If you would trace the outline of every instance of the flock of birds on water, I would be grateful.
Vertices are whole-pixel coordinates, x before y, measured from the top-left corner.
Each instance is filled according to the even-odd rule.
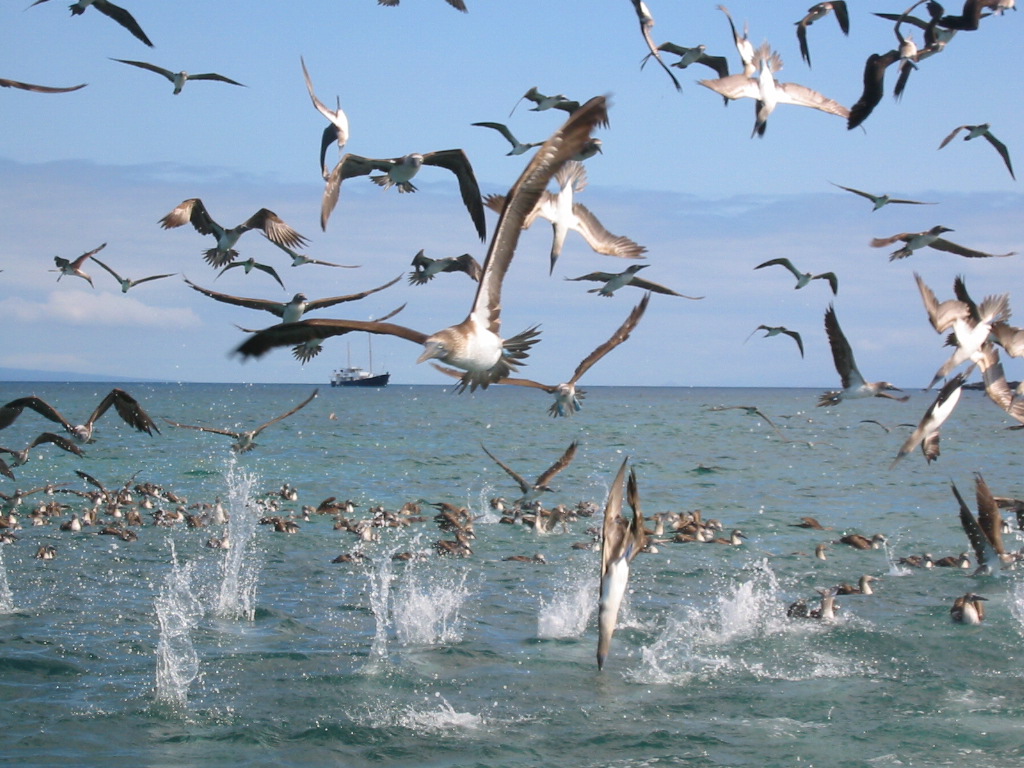
[[[566,418],[579,411],[585,394],[578,381],[596,363],[626,341],[642,319],[653,293],[697,300],[639,275],[649,264],[633,264],[620,272],[597,271],[567,280],[600,283],[589,291],[605,298],[630,285],[645,294],[611,336],[580,362],[566,382],[547,384],[514,376],[541,338],[536,325],[506,338],[501,332],[502,284],[522,233],[540,217],[553,226],[548,268],[552,274],[569,232],[576,232],[596,253],[632,260],[645,258],[646,248],[628,237],[611,234],[576,197],[587,186],[586,161],[603,150],[594,132],[608,125],[609,98],[600,95],[582,102],[530,88],[522,97],[536,111],[564,111],[566,121],[543,142],[521,143],[503,122],[473,123],[497,132],[510,144],[510,156],[532,154],[507,194],[482,196],[467,152],[455,149],[371,159],[346,152],[350,125],[338,99],[333,110],[317,97],[305,60],[299,62],[312,105],[327,121],[318,152],[324,189],[319,221],[325,231],[345,180],[365,176],[384,189],[415,193],[414,178],[424,165],[451,171],[476,234],[487,243],[486,208],[498,214],[482,264],[468,254],[432,260],[421,250],[412,261],[409,284],[423,286],[442,273],[462,273],[477,285],[464,320],[430,333],[389,322],[403,307],[376,321],[305,317],[307,313],[383,292],[402,278],[353,294],[311,300],[300,292],[287,302],[227,295],[185,280],[193,290],[213,300],[273,314],[280,322],[261,329],[245,329],[248,338],[233,351],[241,358],[258,358],[279,347],[290,347],[300,362],[314,357],[326,339],[359,331],[396,336],[420,346],[420,358],[455,380],[456,392],[506,384],[541,389],[554,397],[549,415]],[[767,42],[755,48],[746,27],[740,34],[727,7],[718,6],[727,20],[742,72],[731,73],[728,57],[653,39],[654,19],[643,0],[631,0],[649,54],[680,91],[674,70],[700,64],[717,75],[698,82],[729,101],[747,98],[756,103],[752,137],[764,136],[771,112],[780,104],[808,107],[845,119],[850,130],[861,125],[883,98],[888,68],[898,72],[893,96],[900,98],[911,76],[931,56],[944,52],[959,32],[977,32],[1016,5],[1014,0],[967,0],[957,15],[933,0],[919,0],[903,12],[873,14],[893,22],[894,46],[865,60],[862,97],[850,108],[805,86],[776,80],[783,59]],[[1024,429],[1024,384],[1014,387],[1004,374],[999,354],[1024,357],[1024,330],[1011,326],[1008,294],[973,301],[961,275],[953,282],[953,298],[942,300],[915,274],[928,320],[952,351],[926,388],[943,386],[893,460],[892,467],[919,447],[928,463],[938,458],[940,427],[952,415],[968,377],[978,368],[988,397]],[[597,666],[604,668],[634,557],[669,541],[742,545],[745,535],[738,529],[725,536],[720,522],[703,519],[700,512],[654,514],[652,528],[641,509],[638,478],[627,457],[617,472],[604,507],[603,524],[583,546],[601,547]],[[225,523],[228,518],[220,502],[192,506],[169,490],[131,480],[114,490],[82,470],[75,471],[92,490],[80,491],[58,484],[3,495],[2,541],[15,542],[22,501],[35,492],[49,497],[28,515],[34,524],[49,525],[71,507],[51,499],[55,493],[79,494],[89,505],[59,526],[74,532],[92,526],[131,542],[148,509],[156,525]],[[375,507],[368,518],[354,520],[355,504],[330,498],[316,506],[280,515],[281,504],[297,500],[297,490],[287,485],[261,502],[262,522],[285,534],[298,531],[297,517],[331,513],[337,527],[373,542],[379,528],[424,521],[423,505],[436,507],[439,528],[456,536],[435,543],[438,555],[470,556],[474,516],[469,509],[444,502],[411,501],[396,513]],[[190,226],[216,242],[203,257],[220,274],[235,268],[266,273],[285,289],[275,267],[240,257],[236,247],[244,234],[256,229],[292,259],[292,264],[352,268],[299,253],[310,241],[266,207],[233,228],[218,223],[199,196],[182,201],[158,221],[164,230]],[[81,457],[96,423],[111,407],[132,428],[151,435],[161,429],[133,396],[115,387],[82,425],[67,420],[54,406],[31,394],[0,407],[0,431],[28,410],[60,426],[70,437],[46,430],[23,448],[1,448],[0,473],[11,479],[33,450],[48,444]],[[929,554],[901,559],[906,567],[960,567],[988,576],[1013,567],[1023,555],[1007,550],[1000,508],[1010,508],[1024,526],[1024,501],[993,495],[980,473],[975,478],[977,515],[952,484],[962,526],[973,554],[936,558]],[[491,503],[505,522],[525,523],[543,532],[601,511],[593,502],[546,508],[540,502],[553,477],[575,458],[576,442],[532,483],[483,446],[483,450],[517,485],[522,493],[513,503],[497,497]],[[822,393],[818,406],[835,406],[848,399],[874,397],[907,400],[892,383],[864,379],[831,303],[823,321],[842,388]],[[1010,257],[962,246],[943,237],[952,229],[938,224],[928,230],[875,238],[872,247],[895,247],[889,259],[903,259],[926,247],[970,258]],[[73,260],[55,256],[55,272],[94,283],[86,268],[92,262],[110,274],[125,293],[141,283],[175,276],[167,273],[129,280],[97,256],[104,243]],[[816,607],[801,599],[787,609],[792,618],[834,619],[837,594],[871,594],[874,576],[864,575],[857,584],[821,589]],[[833,15],[845,36],[851,29],[846,1],[816,3],[795,25],[802,60],[810,67],[809,31],[814,23]],[[261,431],[299,411],[317,396],[317,392],[251,431],[165,421],[169,426],[229,436],[235,452],[249,452]],[[80,0],[69,7],[75,16],[94,8],[149,46],[153,44],[130,12],[105,0]],[[177,95],[189,80],[244,85],[222,74],[175,72],[141,60],[113,60],[167,78]],[[956,126],[940,144],[941,150],[962,134],[965,141],[982,138],[997,152],[1010,176],[1015,178],[1009,151],[985,123]],[[821,279],[836,297],[840,283],[835,273],[805,274],[787,258],[773,258],[754,268],[782,267],[793,275],[799,290]],[[984,597],[970,592],[957,599],[949,612],[954,621],[975,624],[984,620]],[[931,204],[834,184],[874,206]],[[44,93],[64,93],[86,86],[51,87],[0,78],[0,86]],[[765,337],[786,335],[804,355],[801,333],[782,326],[759,325]],[[860,549],[878,548],[886,539],[850,534],[835,541]],[[755,406],[728,406],[759,415],[785,441],[784,431]],[[53,560],[57,549],[44,545],[36,557]],[[227,537],[209,539],[210,547],[229,548]],[[340,158],[331,169],[326,156],[336,146]],[[794,525],[823,529],[812,517]],[[468,12],[463,0],[445,0],[457,10]],[[912,39],[915,29],[923,34],[923,46]],[[380,5],[397,6],[400,0],[378,0]],[[512,558],[544,563],[542,556]],[[359,559],[359,551],[337,560]],[[662,55],[679,57],[668,65]],[[824,560],[824,543],[815,552]]]

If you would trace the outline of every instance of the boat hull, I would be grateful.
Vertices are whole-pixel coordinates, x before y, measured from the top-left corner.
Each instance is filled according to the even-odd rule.
[[[332,379],[331,384],[332,387],[374,387],[378,388],[387,386],[389,382],[390,376],[389,372],[362,378],[350,379]]]

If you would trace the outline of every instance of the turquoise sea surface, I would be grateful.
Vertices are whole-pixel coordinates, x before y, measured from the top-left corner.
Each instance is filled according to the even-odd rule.
[[[3,511],[16,517],[15,541],[0,546],[0,764],[24,766],[560,766],[940,766],[1019,767],[1024,759],[1024,585],[1015,571],[982,578],[958,568],[917,569],[898,564],[901,556],[969,552],[951,482],[973,508],[976,471],[1001,496],[1022,496],[1020,434],[982,392],[967,392],[942,432],[942,456],[929,466],[918,450],[890,470],[891,459],[935,395],[915,391],[907,403],[871,399],[817,409],[817,389],[590,388],[580,414],[551,420],[546,394],[502,387],[460,396],[443,387],[393,385],[381,390],[322,388],[310,406],[263,431],[253,452],[235,456],[227,436],[172,427],[166,422],[250,430],[308,397],[312,387],[293,385],[124,384],[161,427],[152,437],[133,431],[109,411],[81,458],[44,444],[0,483],[0,494],[46,487]],[[644,516],[695,510],[747,535],[741,546],[662,541],[633,562],[630,587],[604,671],[595,664],[599,550],[572,547],[595,539],[610,482],[626,456],[636,470]],[[185,501],[157,500],[161,514],[221,500],[230,523],[155,525],[155,509],[144,509],[134,542],[97,531],[118,521],[101,508],[99,524],[74,533],[59,526],[91,505],[80,493],[93,490],[76,468],[112,489],[151,482]],[[579,454],[554,480],[544,506],[594,501],[599,511],[544,533],[528,525],[502,524],[489,499],[518,497],[518,486],[482,451],[483,446],[532,482],[576,439]],[[112,384],[0,383],[0,402],[36,393],[74,422],[85,419]],[[333,515],[302,514],[329,497],[355,502],[354,521],[419,501],[424,521],[357,534],[336,528]],[[876,576],[875,594],[840,597],[834,622],[788,618],[787,605],[866,574]],[[433,520],[439,502],[469,507],[476,519],[469,558],[439,557],[433,542],[454,537]],[[56,425],[27,410],[0,434],[0,444],[17,449]],[[986,621],[978,627],[953,624],[948,613],[954,599],[970,590],[988,597]],[[885,547],[863,552],[834,541],[847,532],[886,535]],[[270,515],[295,519],[297,533],[279,533],[258,519]],[[53,515],[33,526],[33,509],[54,501]],[[1010,513],[1009,550],[1022,546],[1016,521]],[[815,517],[828,531],[795,526],[805,515]],[[506,556],[539,554],[547,563],[505,561]],[[778,426],[742,409],[711,408],[754,405]],[[295,502],[277,494],[285,482],[299,490]],[[212,549],[207,541],[226,536],[232,548]],[[820,542],[829,542],[826,561],[812,556]],[[35,557],[48,544],[57,550],[53,560]],[[366,558],[331,562],[354,551]]]

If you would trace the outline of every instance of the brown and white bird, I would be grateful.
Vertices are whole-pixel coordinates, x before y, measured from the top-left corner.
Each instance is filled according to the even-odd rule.
[[[126,293],[133,287],[142,283],[173,276],[175,273],[154,275],[132,280],[133,279],[124,278],[108,265],[94,256],[93,261],[114,277],[115,280],[120,284],[121,292]]]
[[[85,253],[73,260],[69,260],[59,256],[54,257],[56,268],[49,271],[59,272],[57,280],[59,282],[63,276],[77,276],[86,280],[94,288],[91,276],[83,270],[83,266],[86,261],[95,254],[104,249],[107,243],[103,243],[97,248]]]
[[[125,423],[137,430],[152,435],[153,430],[160,431],[135,398],[120,388],[114,388],[104,397],[83,424],[74,425],[50,404],[36,396],[29,396],[13,400],[0,407],[0,429],[7,427],[27,408],[34,411],[45,418],[60,425],[80,442],[88,443],[93,441],[94,424],[112,406]]]
[[[574,196],[587,187],[587,172],[582,162],[571,160],[561,167],[554,176],[560,190],[556,194],[546,190],[535,208],[522,224],[524,229],[530,228],[538,216],[551,222],[553,232],[549,274],[553,273],[553,268],[563,249],[569,231],[577,231],[595,252],[630,259],[642,258],[647,249],[627,237],[614,235],[607,231],[594,214],[582,204],[575,201]],[[505,195],[488,195],[483,202],[489,208],[500,213],[506,203]]]
[[[494,383],[501,385],[510,385],[523,386],[542,390],[555,396],[555,402],[547,409],[551,417],[570,416],[579,411],[586,392],[576,386],[579,380],[589,369],[620,344],[627,340],[646,310],[651,294],[647,294],[631,312],[627,318],[611,337],[596,348],[578,365],[570,379],[556,385],[547,385],[529,379],[517,378],[504,378]],[[434,364],[434,367],[449,376],[462,379],[462,372]]]
[[[729,99],[751,98],[757,102],[755,125],[751,135],[764,136],[768,119],[778,104],[787,104],[809,107],[845,118],[849,118],[850,110],[837,102],[805,86],[794,83],[781,83],[774,75],[782,69],[783,64],[780,54],[771,50],[770,44],[764,43],[755,54],[754,65],[759,72],[757,77],[741,74],[710,80],[700,80],[700,84]]]
[[[130,65],[162,75],[173,84],[173,95],[179,94],[187,81],[193,80],[200,81],[216,81],[243,87],[244,85],[225,76],[215,73],[203,73],[191,74],[185,71],[175,72],[144,61],[118,59],[113,57],[111,60]]]
[[[889,237],[873,238],[869,244],[873,247],[885,247],[896,242],[904,242],[903,246],[890,254],[890,261],[908,257],[915,251],[925,247],[929,247],[938,250],[969,258],[1001,258],[1013,256],[1017,252],[1010,252],[1003,254],[991,254],[967,248],[942,238],[941,235],[955,230],[941,225],[937,225],[927,230],[913,233],[899,233]]]
[[[666,66],[659,53],[659,49],[655,44],[652,37],[651,32],[655,24],[654,19],[649,10],[646,4],[643,0],[630,0],[634,8],[640,27],[644,39],[650,53],[669,76],[676,90],[681,91],[681,86],[677,79],[668,67]]]
[[[1011,176],[1015,181],[1015,176],[1007,147],[991,133],[989,123],[984,123],[976,125],[964,125],[958,126],[940,142],[939,149],[943,148],[948,144],[963,130],[967,131],[963,141],[967,141],[982,136],[1000,155]]]
[[[948,381],[940,390],[936,398],[928,408],[914,431],[902,445],[889,468],[893,469],[899,461],[920,445],[927,462],[930,463],[940,455],[940,436],[939,431],[942,425],[951,415],[959,401],[963,386],[967,377],[967,372],[962,372]]]
[[[842,0],[834,0],[830,2],[820,2],[811,7],[808,12],[800,21],[796,22],[798,40],[802,57],[810,68],[811,62],[807,40],[807,28],[815,22],[826,16],[830,11],[834,13],[838,24],[843,34],[849,36],[849,16],[846,2]]]
[[[242,223],[230,229],[226,229],[213,220],[201,199],[193,198],[185,200],[159,221],[163,229],[177,228],[191,222],[195,230],[201,234],[216,237],[217,247],[205,251],[205,259],[212,267],[221,268],[233,261],[238,254],[234,246],[243,234],[253,229],[260,229],[271,241],[280,246],[292,248],[303,247],[309,241],[267,208],[262,208]]]
[[[573,441],[557,460],[531,483],[490,452],[485,446],[480,445],[484,452],[516,482],[522,494],[517,501],[521,506],[535,501],[542,493],[554,491],[549,484],[554,477],[568,466],[576,456],[578,445],[578,441]]]
[[[82,451],[74,442],[54,433],[43,432],[34,439],[23,449],[13,449],[5,447],[0,447],[0,453],[9,453],[12,457],[12,465],[21,466],[28,462],[32,448],[42,445],[52,444],[65,451],[79,456],[83,455]],[[5,474],[11,477],[9,469]]]
[[[414,257],[411,263],[413,270],[409,275],[409,283],[415,285],[424,285],[440,273],[462,272],[475,282],[479,283],[482,273],[482,267],[468,252],[456,257],[445,257],[436,259],[425,256],[425,252],[422,248]]]
[[[340,107],[340,97],[336,97],[336,109],[330,109],[318,99],[314,91],[313,85],[303,58],[300,56],[306,87],[314,107],[328,120],[329,124],[324,129],[322,136],[320,152],[320,164],[323,178],[326,182],[330,175],[326,163],[326,156],[327,148],[332,144],[337,143],[339,153],[343,150],[348,141],[350,133],[348,116]]]
[[[969,591],[963,596],[956,598],[950,609],[950,617],[953,622],[974,625],[980,624],[985,618],[984,602],[988,599]]]
[[[606,98],[596,96],[570,115],[566,123],[553,134],[532,158],[508,195],[493,234],[474,301],[468,316],[459,323],[429,335],[415,330],[393,324],[346,320],[308,320],[276,326],[253,336],[235,351],[243,357],[260,356],[276,346],[291,345],[348,333],[354,330],[393,335],[424,346],[418,361],[437,360],[465,371],[463,381],[472,391],[506,377],[521,364],[538,337],[537,328],[531,328],[507,340],[500,335],[501,291],[503,280],[514,255],[525,219],[534,209],[554,173],[587,143],[594,128],[607,123]]]
[[[833,357],[835,367],[841,378],[842,390],[826,391],[819,399],[818,406],[837,405],[845,399],[872,397],[881,397],[905,402],[910,396],[899,397],[888,393],[892,391],[903,391],[886,381],[870,382],[866,381],[857,368],[852,349],[839,324],[835,312],[834,307],[830,304],[825,313],[825,326]]]
[[[202,288],[185,278],[185,282],[194,290],[220,302],[268,312],[280,318],[282,323],[290,323],[298,321],[305,313],[348,302],[359,300],[389,287],[393,285],[401,279],[401,275],[383,285],[360,293],[309,300],[304,293],[297,293],[287,302],[234,296]]]
[[[72,16],[83,14],[90,6],[110,18],[130,32],[134,36],[149,47],[154,46],[133,16],[125,9],[106,0],[77,0],[69,6]],[[36,0],[28,7],[33,7],[49,0]]]
[[[623,462],[612,484],[605,507],[601,541],[601,565],[599,594],[597,662],[599,670],[603,669],[607,659],[619,612],[627,590],[631,561],[648,545],[643,516],[640,506],[635,472],[631,468],[626,495],[633,512],[632,522],[628,522],[623,515],[623,489],[628,457]]]
[[[326,231],[326,224],[338,201],[341,184],[345,179],[367,175],[380,170],[380,175],[370,175],[371,181],[385,189],[397,187],[400,193],[409,193],[418,191],[411,181],[424,166],[440,167],[452,172],[457,178],[462,200],[481,240],[486,240],[486,227],[484,209],[480,191],[472,166],[466,153],[461,148],[422,153],[413,153],[391,159],[375,159],[349,153],[345,154],[327,178],[321,209],[321,227]]]
[[[978,566],[974,575],[996,575],[1004,568],[1012,566],[1016,560],[1015,556],[1006,551],[1002,533],[1002,519],[995,499],[982,475],[976,472],[975,477],[977,517],[973,514],[961,495],[955,483],[951,481],[951,489],[958,503],[960,523],[974,551]]]
[[[766,338],[782,334],[789,336],[795,341],[802,357],[804,357],[804,349],[802,339],[799,333],[791,330],[783,326],[768,326],[762,324],[755,328],[747,338],[751,336],[759,330],[763,330],[766,332],[762,338]]]
[[[318,389],[315,389],[310,396],[288,411],[262,424],[253,430],[239,431],[178,423],[165,418],[166,422],[176,427],[214,433],[231,437],[235,439],[231,449],[238,453],[244,453],[252,450],[257,445],[255,441],[259,434],[268,427],[294,414],[310,403],[318,395]]]
[[[564,278],[570,281],[591,281],[604,283],[601,287],[587,290],[588,293],[594,293],[603,297],[610,297],[619,289],[626,286],[636,287],[650,292],[696,300],[704,298],[684,295],[665,286],[642,278],[637,275],[640,269],[650,266],[646,264],[633,264],[621,273],[595,272],[573,278]]]

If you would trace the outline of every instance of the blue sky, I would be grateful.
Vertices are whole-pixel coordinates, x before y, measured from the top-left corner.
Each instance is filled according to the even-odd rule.
[[[125,3],[156,45],[151,50],[94,9],[72,19],[64,3],[4,4],[0,77],[52,85],[90,84],[74,94],[47,95],[0,89],[0,166],[2,309],[8,329],[0,367],[190,381],[324,382],[351,350],[353,362],[365,365],[366,337],[334,339],[303,368],[284,349],[245,365],[228,354],[244,337],[235,326],[268,326],[271,315],[215,303],[187,288],[180,276],[228,294],[285,300],[299,290],[314,298],[362,291],[408,272],[413,254],[485,256],[448,172],[430,168],[418,175],[416,196],[384,192],[363,178],[347,180],[326,233],[319,230],[318,140],[325,122],[309,102],[298,59],[304,57],[321,100],[332,105],[337,94],[352,123],[347,151],[375,158],[460,147],[468,153],[484,193],[506,192],[527,162],[478,121],[506,122],[522,141],[546,139],[565,115],[513,107],[529,86],[579,99],[609,93],[611,126],[600,133],[606,152],[588,162],[589,186],[579,197],[613,233],[626,235],[648,247],[648,277],[704,301],[657,296],[631,339],[587,374],[582,384],[834,386],[837,381],[821,320],[832,295],[821,280],[797,292],[784,269],[752,270],[767,259],[785,255],[803,270],[839,274],[836,311],[866,377],[922,387],[948,354],[927,322],[912,275],[918,270],[942,299],[951,296],[953,277],[963,273],[975,298],[1016,289],[1022,257],[975,261],[930,250],[893,263],[869,239],[944,223],[955,241],[988,252],[1024,251],[1024,198],[991,147],[981,141],[937,145],[958,124],[988,122],[1014,155],[1024,146],[1017,14],[986,19],[978,32],[963,32],[915,72],[900,103],[888,93],[861,130],[848,131],[842,118],[784,105],[771,117],[764,139],[750,139],[754,105],[746,100],[728,105],[695,81],[714,75],[706,68],[677,69],[682,94],[653,62],[639,68],[646,49],[628,0],[467,0],[470,13],[460,14],[441,0],[405,0],[395,9],[364,0],[255,7],[239,2]],[[540,322],[543,334],[522,374],[556,384],[617,327],[641,295],[635,289],[602,300],[564,277],[625,268],[572,236],[551,278],[547,273],[550,227],[539,221],[522,239],[504,290],[503,328],[508,335]],[[851,3],[851,34],[844,38],[831,17],[809,28],[812,70],[800,58],[793,26],[809,5],[803,2],[732,2],[729,9],[756,44],[768,39],[786,63],[778,79],[803,83],[848,106],[858,100],[865,57],[893,46],[892,26],[867,11],[903,11],[903,5]],[[311,240],[308,255],[361,268],[294,267],[257,233],[244,236],[238,250],[279,269],[286,291],[265,275],[234,270],[220,277],[199,256],[210,240],[189,228],[162,231],[157,220],[188,197],[202,197],[214,218],[229,227],[267,206]],[[420,288],[401,283],[362,302],[320,312],[319,317],[374,318],[407,304],[395,321],[429,333],[463,319],[475,287],[464,275],[445,275]],[[726,18],[713,4],[650,1],[656,41],[706,46],[739,69]],[[51,273],[54,254],[72,258],[105,242],[101,258],[127,277],[176,272],[179,276],[135,287],[126,296],[96,264],[89,269],[96,287]],[[377,337],[374,366],[390,370],[395,383],[445,383],[406,341]],[[190,82],[179,96],[157,75],[112,61],[110,57],[148,61],[171,70],[216,71],[248,85]],[[868,202],[830,186],[829,182],[939,203],[933,206],[889,206],[873,214]],[[786,326],[803,333],[806,359],[786,337],[745,339],[761,323]]]

